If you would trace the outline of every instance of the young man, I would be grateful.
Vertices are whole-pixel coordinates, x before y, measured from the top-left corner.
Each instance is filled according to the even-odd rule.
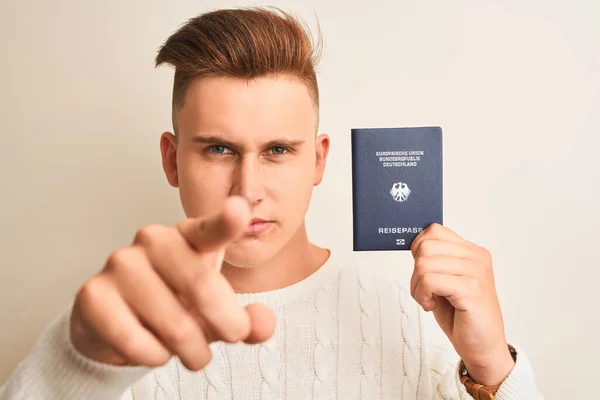
[[[102,270],[80,288],[71,307],[47,329],[32,352],[18,367],[0,391],[0,399],[308,399],[468,399],[472,398],[541,399],[523,350],[508,345],[495,289],[490,253],[443,226],[432,225],[417,237],[411,248],[415,263],[410,288],[377,273],[377,267],[356,266],[340,253],[310,243],[304,222],[313,187],[322,181],[330,142],[327,135],[318,134],[319,93],[314,68],[319,54],[299,21],[284,13],[259,8],[215,11],[191,20],[165,42],[155,63],[174,65],[173,114],[174,133],[163,133],[160,144],[164,169],[168,182],[178,189],[187,219],[173,226],[145,226],[138,231],[132,244],[111,254]]]

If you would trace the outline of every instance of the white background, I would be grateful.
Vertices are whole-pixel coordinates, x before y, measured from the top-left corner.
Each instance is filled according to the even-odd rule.
[[[378,127],[440,125],[444,133],[444,224],[492,252],[508,338],[524,348],[533,364],[540,387],[549,399],[581,399],[595,387],[599,352],[598,301],[599,196],[600,96],[600,3],[596,1],[335,1],[270,3],[301,14],[314,29],[318,16],[325,38],[325,51],[319,69],[322,109],[320,130],[332,136],[332,148],[324,183],[316,190],[308,218],[309,233],[316,243],[352,251],[350,130],[354,127]],[[265,4],[206,1],[83,1],[1,0],[0,17],[0,382],[4,382],[18,362],[27,354],[44,328],[65,306],[82,283],[101,268],[110,251],[129,244],[137,227],[147,223],[173,223],[183,216],[176,191],[168,186],[160,167],[159,134],[170,126],[171,68],[153,69],[153,61],[160,44],[183,23],[200,12],[222,7]],[[410,279],[412,258],[407,252],[355,253],[356,258]]]

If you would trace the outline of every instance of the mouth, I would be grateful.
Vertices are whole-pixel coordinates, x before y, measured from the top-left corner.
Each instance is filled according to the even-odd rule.
[[[275,222],[273,221],[266,220],[259,218],[253,218],[244,233],[246,236],[251,235],[257,235],[263,232],[269,228]]]

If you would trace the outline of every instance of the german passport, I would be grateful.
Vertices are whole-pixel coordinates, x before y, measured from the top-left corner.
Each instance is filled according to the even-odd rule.
[[[442,131],[440,127],[407,127],[403,128],[351,128],[352,175],[353,251],[400,250],[409,250],[414,238],[432,223],[443,224],[443,200]]]

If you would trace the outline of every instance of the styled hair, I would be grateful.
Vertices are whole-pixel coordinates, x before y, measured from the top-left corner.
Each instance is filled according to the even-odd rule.
[[[237,78],[247,80],[263,77],[283,75],[298,79],[305,84],[317,110],[319,106],[319,92],[315,70],[321,56],[322,48],[322,36],[319,28],[318,42],[314,45],[310,31],[305,22],[298,17],[275,7],[254,7],[248,8],[221,9],[205,13],[189,20],[178,30],[169,37],[159,50],[155,62],[156,68],[165,62],[175,68],[172,99],[172,107],[173,129],[177,132],[176,113],[183,105],[189,84],[197,78],[213,76]]]

